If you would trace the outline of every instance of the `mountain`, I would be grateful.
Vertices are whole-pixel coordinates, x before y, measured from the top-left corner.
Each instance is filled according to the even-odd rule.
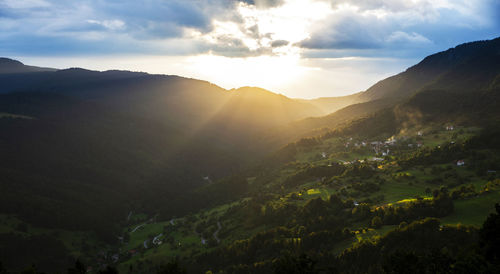
[[[124,71],[111,71],[99,72],[76,68],[62,70],[19,72],[14,69],[0,76],[0,171],[6,179],[1,183],[0,206],[5,214],[15,214],[31,226],[57,229],[95,231],[101,241],[113,241],[117,225],[129,211],[161,212],[163,216],[173,216],[194,210],[213,199],[209,196],[187,203],[193,190],[207,183],[206,177],[213,181],[232,174],[273,149],[272,144],[258,141],[265,130],[303,118],[323,114],[315,106],[261,89],[248,87],[228,91],[208,82],[175,76],[157,75]]]
[[[458,84],[463,80],[467,80],[471,83],[484,83],[491,74],[496,74],[497,68],[495,62],[498,57],[498,47],[500,43],[500,37],[492,40],[472,42],[459,45],[454,48],[428,56],[420,62],[401,73],[383,80],[375,84],[360,95],[360,97],[367,100],[371,100],[391,97],[408,98],[421,89],[428,86],[436,86],[437,83],[449,85],[453,82],[457,83],[453,88],[464,88]],[[456,74],[459,70],[463,72],[464,79]],[[476,81],[470,77],[477,77]],[[481,64],[484,60],[486,64]]]
[[[329,114],[350,105],[365,102],[358,96],[362,93],[355,93],[350,95],[338,97],[325,97],[313,99],[305,100],[307,99],[296,99],[299,101],[306,102],[315,106],[321,110],[326,114]]]
[[[272,138],[291,136],[287,141],[305,136],[316,135],[346,124],[353,120],[370,116],[379,111],[399,105],[398,111],[405,109],[406,114],[414,117],[430,111],[430,117],[436,117],[437,113],[443,114],[441,119],[452,119],[467,116],[469,120],[483,119],[497,112],[495,108],[498,101],[497,97],[500,80],[500,37],[492,40],[466,43],[447,50],[426,57],[422,61],[399,74],[380,81],[365,91],[351,95],[346,98],[351,104],[325,116],[307,118],[279,128],[280,134],[276,133]],[[411,115],[407,113],[412,111],[418,113]]]
[[[55,69],[30,66],[25,65],[19,61],[7,58],[1,58],[0,56],[0,74],[9,73],[25,73],[34,72],[51,71],[55,71]]]

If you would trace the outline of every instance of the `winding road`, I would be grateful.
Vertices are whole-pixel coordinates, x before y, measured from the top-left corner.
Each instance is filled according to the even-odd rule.
[[[158,235],[153,238],[152,242],[153,244],[157,244],[159,243],[159,239],[162,235],[163,237],[163,233],[162,233]]]

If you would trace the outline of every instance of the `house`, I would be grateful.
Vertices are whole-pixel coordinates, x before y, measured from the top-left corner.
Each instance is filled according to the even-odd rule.
[[[160,239],[161,235],[162,237],[163,235],[162,233],[154,237],[152,243],[156,245],[160,245],[162,242]]]
[[[395,136],[393,136],[389,138],[384,142],[387,145],[391,145],[391,146],[396,144],[397,141]]]
[[[423,143],[420,141],[418,142],[417,143],[417,147],[422,147]]]
[[[417,136],[423,136],[423,135],[422,131],[418,131],[417,134]]]
[[[326,158],[327,156],[328,155],[324,152],[321,153],[322,158]]]
[[[456,164],[458,166],[464,166],[465,164],[464,160],[458,160]]]
[[[359,203],[357,201],[353,201],[353,205],[355,206],[359,206]]]
[[[451,131],[455,130],[454,129],[454,126],[452,125],[448,125],[450,126],[446,126],[446,130]]]

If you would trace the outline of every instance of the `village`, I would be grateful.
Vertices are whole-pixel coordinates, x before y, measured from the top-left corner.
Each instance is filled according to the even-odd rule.
[[[392,136],[384,140],[375,140],[361,139],[354,137],[346,137],[338,139],[333,143],[325,142],[324,150],[318,152],[318,156],[306,158],[307,162],[314,159],[320,159],[330,161],[337,161],[347,165],[359,162],[369,161],[372,162],[381,162],[385,160],[391,161],[393,153],[399,154],[426,147],[430,148],[438,145],[443,139],[452,145],[458,140],[466,138],[470,134],[464,134],[464,128],[456,130],[455,126],[450,124],[442,126],[442,130],[435,129],[427,130],[427,132],[423,130],[414,130],[411,136],[407,131],[403,134]],[[465,160],[458,158],[455,162],[457,166],[461,166],[465,165]],[[473,132],[477,129],[469,129]]]

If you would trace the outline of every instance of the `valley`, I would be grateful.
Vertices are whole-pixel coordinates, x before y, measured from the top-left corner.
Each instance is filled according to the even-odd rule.
[[[373,220],[379,211],[390,209],[421,207],[437,198],[436,192],[445,191],[450,194],[452,210],[441,213],[422,213],[426,216],[439,217],[442,225],[481,226],[489,214],[494,213],[494,206],[500,198],[500,182],[492,171],[477,169],[483,163],[469,164],[472,159],[466,158],[467,165],[457,166],[456,160],[427,165],[419,165],[405,168],[400,165],[408,157],[424,150],[437,150],[441,147],[464,144],[481,131],[477,128],[457,128],[447,131],[444,126],[416,131],[411,138],[406,130],[404,135],[392,136],[383,146],[390,148],[389,155],[376,154],[372,149],[382,141],[367,140],[358,142],[351,137],[325,139],[315,144],[301,147],[294,156],[295,161],[276,172],[247,178],[247,182],[259,185],[259,189],[265,189],[266,197],[256,194],[231,203],[225,204],[176,219],[175,225],[170,222],[159,222],[141,227],[142,233],[129,232],[130,242],[121,253],[133,252],[131,257],[125,255],[118,268],[124,272],[145,266],[159,264],[167,257],[176,257],[188,261],[204,253],[213,253],[216,247],[233,245],[254,235],[279,228],[281,223],[294,227],[296,212],[305,211],[310,207],[317,206],[310,214],[315,217],[325,210],[320,203],[331,203],[335,198],[344,203],[344,224],[352,233],[333,247],[339,252],[362,241],[372,241],[397,228],[400,222],[383,219],[376,225]],[[161,234],[162,243],[142,249],[141,240],[150,241],[153,235]],[[308,239],[307,234],[295,232],[297,236],[288,239],[297,243],[292,249],[296,251],[304,247],[298,244]],[[360,174],[345,172],[356,168],[361,173],[360,167],[368,167],[371,179],[367,179]],[[336,176],[328,177],[335,169],[332,165],[341,165],[345,171]],[[215,232],[221,230],[222,242],[216,241]],[[402,217],[408,223],[420,215]],[[250,211],[256,205],[260,212]],[[341,151],[333,156],[330,151]],[[303,177],[296,174],[312,173]],[[329,155],[324,158],[323,151],[327,151]],[[320,223],[327,220],[315,220]],[[209,269],[215,272],[221,269]],[[317,170],[317,175],[311,170]]]
[[[414,269],[426,265],[422,273],[469,273],[477,268],[493,274],[500,266],[489,254],[494,254],[500,195],[500,80],[500,39],[467,43],[427,57],[405,71],[381,81],[365,91],[346,96],[310,100],[292,99],[255,86],[227,90],[205,81],[174,76],[122,71],[93,71],[75,68],[61,70],[32,67],[7,58],[0,59],[0,192],[0,272],[49,273],[401,273],[401,269]]]

